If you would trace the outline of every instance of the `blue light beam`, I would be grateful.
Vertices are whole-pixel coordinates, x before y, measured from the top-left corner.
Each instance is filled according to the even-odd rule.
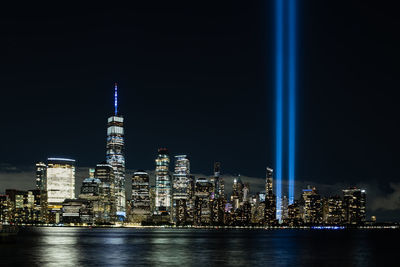
[[[289,121],[288,144],[288,157],[289,165],[288,163],[289,189],[289,204],[293,204],[294,200],[295,169],[295,146],[296,138],[295,140],[296,126],[296,37],[296,0],[289,0],[288,15],[288,80],[289,102],[288,123]]]
[[[275,169],[276,177],[276,217],[280,222],[281,218],[281,205],[282,183],[282,159],[283,141],[282,139],[283,127],[283,63],[283,3],[285,1],[280,0],[275,0],[276,8],[276,26],[275,24],[276,30],[276,89],[276,165]]]

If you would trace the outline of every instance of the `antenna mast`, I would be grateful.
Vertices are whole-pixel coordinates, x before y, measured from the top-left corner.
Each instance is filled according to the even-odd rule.
[[[118,85],[116,82],[115,85],[114,90],[115,88],[114,99],[115,97],[114,101],[115,115],[117,115],[118,111]]]

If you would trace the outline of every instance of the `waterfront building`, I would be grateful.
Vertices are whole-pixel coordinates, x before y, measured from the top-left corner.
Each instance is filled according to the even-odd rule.
[[[175,165],[172,183],[173,188],[172,189],[172,221],[178,225],[185,224],[187,216],[187,203],[189,199],[189,191],[190,169],[190,162],[186,155],[176,155],[175,158]]]
[[[150,215],[150,205],[149,178],[149,174],[142,170],[138,170],[133,174],[132,179],[132,191],[131,204],[130,221],[136,223],[140,223],[147,220]]]
[[[352,225],[361,225],[365,223],[366,211],[366,192],[364,189],[360,189],[355,187],[343,190],[343,205],[344,219],[344,223]]]
[[[45,223],[47,220],[47,211],[48,207],[47,202],[47,196],[46,191],[44,191],[39,189],[36,189],[32,190],[28,190],[27,201],[28,201],[27,205],[30,213],[28,219],[29,223],[36,224]]]
[[[47,182],[46,184],[47,192],[47,199],[50,209],[59,210],[62,204],[65,199],[71,199],[75,198],[75,160],[71,159],[63,158],[48,158],[46,178]]]
[[[219,162],[214,162],[213,175],[210,180],[210,181],[213,185],[214,189],[214,195],[213,197],[217,198],[222,197],[222,198],[226,197],[223,195],[225,194],[224,189],[224,182],[222,177],[220,177],[221,173],[221,163]]]
[[[243,200],[243,191],[244,185],[241,179],[239,174],[238,177],[234,179],[232,187],[231,204],[232,202],[233,208],[234,210],[239,208],[240,206],[240,204]]]
[[[264,199],[265,199],[264,204],[265,202],[264,209],[265,207],[264,214],[264,222],[267,226],[271,226],[277,224],[277,206],[276,199],[277,199],[274,193],[273,192],[273,178],[274,172],[272,168],[267,167],[266,170],[266,177],[265,190],[266,188]],[[259,197],[262,198],[262,196]]]
[[[211,224],[216,226],[225,224],[224,223],[224,211],[226,203],[227,203],[225,198],[224,197],[220,195],[220,197],[216,198],[210,198],[211,219]]]
[[[289,205],[288,206],[288,214],[287,218],[284,221],[284,223],[290,226],[299,226],[303,224],[303,219],[298,201],[294,201],[294,203]]]
[[[62,222],[65,224],[83,224],[81,223],[91,224],[93,221],[93,217],[91,213],[91,210],[89,201],[85,199],[67,199],[63,202],[62,207]]]
[[[46,190],[46,184],[47,186],[46,178],[47,166],[46,164],[42,162],[38,162],[37,164],[36,162],[36,188],[40,190]]]
[[[115,196],[116,206],[116,215],[121,219],[125,218],[126,214],[126,203],[125,180],[125,168],[124,145],[124,119],[118,111],[118,104],[117,93],[118,87],[115,83],[115,91],[114,98],[115,96],[114,114],[108,118],[107,131],[106,159],[107,163],[112,166],[114,172],[115,186],[114,192]]]
[[[281,207],[282,211],[281,216],[283,217],[281,217],[283,221],[288,217],[288,208],[289,202],[288,198],[284,195],[282,198],[282,202],[280,203],[282,203]]]
[[[8,195],[0,195],[0,224],[9,224],[11,221],[11,214],[12,212],[11,203]]]
[[[332,196],[327,199],[326,203],[327,209],[325,212],[327,212],[326,221],[327,224],[333,224],[337,225],[341,224],[344,218],[343,217],[343,202],[340,196]]]
[[[194,219],[195,199],[195,183],[196,179],[194,175],[190,175],[189,177],[188,184],[188,199],[186,203],[186,213],[187,215],[186,220],[186,224],[193,224]]]
[[[214,188],[212,183],[206,178],[197,178],[195,186],[194,217],[194,225],[210,225],[211,221],[211,211],[210,198]]]
[[[265,223],[265,202],[258,202],[258,200],[252,209],[252,217],[251,222],[256,225],[264,225]]]
[[[10,203],[10,207],[9,221],[14,224],[27,224],[33,222],[33,218],[32,214],[34,202],[34,197],[31,191],[25,191],[13,189],[6,189],[6,195],[8,196]]]
[[[103,162],[104,163],[97,164],[93,175],[90,171],[88,175],[92,175],[96,178],[100,180],[99,191],[100,197],[100,201],[101,217],[96,220],[106,223],[110,222],[115,221],[116,217],[117,205],[116,197],[115,180],[114,169],[109,163]]]
[[[171,198],[172,192],[171,181],[171,177],[169,171],[169,166],[170,160],[167,148],[160,148],[158,151],[158,155],[155,161],[156,165],[155,176],[156,174],[155,183],[155,214],[160,215],[162,214],[165,215],[169,214],[171,210]]]
[[[317,192],[316,188],[314,187],[308,186],[307,189],[303,189],[302,192],[303,220],[305,224],[321,224],[323,220],[322,206],[322,202],[321,197]]]
[[[79,195],[79,199],[87,201],[86,204],[88,219],[87,217],[86,222],[92,223],[95,222],[100,223],[104,221],[103,208],[103,201],[101,191],[102,187],[101,186],[101,180],[97,178],[89,178],[84,179],[82,183],[81,190]],[[89,175],[91,172],[89,170]]]

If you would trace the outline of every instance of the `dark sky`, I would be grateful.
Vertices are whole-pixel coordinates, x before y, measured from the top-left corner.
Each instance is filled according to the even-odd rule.
[[[151,2],[124,6],[4,6],[0,18],[0,83],[2,95],[0,109],[2,119],[0,163],[27,167],[49,156],[65,156],[75,158],[79,166],[93,166],[105,158],[106,119],[113,111],[113,82],[120,83],[120,110],[126,119],[126,156],[128,169],[153,169],[157,147],[167,147],[173,155],[181,153],[189,154],[193,171],[197,173],[210,173],[214,160],[220,160],[225,173],[240,173],[255,177],[263,177],[267,165],[274,166],[274,17],[272,1],[225,1],[173,3],[169,1]],[[399,34],[400,22],[396,7],[374,1],[299,1],[297,132],[297,179],[325,183],[373,183],[388,194],[394,189],[389,183],[399,183],[400,164],[398,115],[400,44]]]

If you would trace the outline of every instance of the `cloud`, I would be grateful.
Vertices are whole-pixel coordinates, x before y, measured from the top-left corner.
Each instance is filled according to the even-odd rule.
[[[391,193],[379,196],[374,199],[371,205],[371,209],[374,211],[381,210],[399,210],[400,208],[400,183],[390,183],[390,186],[393,191]]]
[[[33,168],[20,168],[9,164],[1,163],[0,166],[0,192],[4,192],[6,188],[7,189],[19,189],[24,190],[33,189],[35,185],[35,176]]]

